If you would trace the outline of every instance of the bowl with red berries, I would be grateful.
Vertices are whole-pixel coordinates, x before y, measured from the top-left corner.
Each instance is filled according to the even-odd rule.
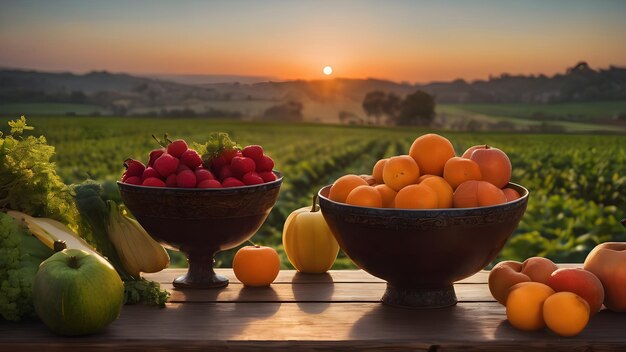
[[[274,161],[265,154],[261,146],[253,145],[240,148],[224,134],[212,134],[207,144],[195,144],[193,149],[182,139],[163,142],[164,147],[150,151],[147,164],[131,159],[124,161],[126,169],[118,185],[123,202],[133,215],[154,239],[186,254],[189,262],[188,273],[174,280],[173,285],[180,288],[210,288],[226,286],[229,280],[213,271],[214,256],[217,252],[234,248],[251,238],[264,222],[277,200],[283,179],[282,175],[274,169]]]

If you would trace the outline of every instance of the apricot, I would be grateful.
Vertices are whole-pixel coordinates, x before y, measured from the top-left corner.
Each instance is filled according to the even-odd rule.
[[[420,176],[417,181],[418,184],[422,182],[424,179],[435,176],[435,175],[428,174],[424,174]]]
[[[591,315],[596,314],[601,308],[605,297],[603,285],[596,275],[589,271],[579,268],[561,268],[553,272],[547,280],[547,285],[557,292],[571,292],[576,294],[582,298],[588,303]]]
[[[510,324],[516,328],[529,331],[538,330],[545,326],[543,315],[543,304],[546,299],[556,292],[545,284],[534,282],[521,282],[511,287],[508,293],[506,304],[506,314]]]
[[[512,201],[520,198],[521,196],[515,189],[509,188],[504,188],[503,191],[507,199],[507,202],[511,202]]]
[[[488,206],[506,203],[506,197],[502,191],[502,190],[496,187],[492,184],[485,181],[479,181],[471,180],[465,182],[458,186],[453,195],[453,205],[457,208],[467,208]]]
[[[435,209],[438,205],[437,193],[431,187],[421,184],[416,185],[410,185],[403,188],[398,192],[395,198],[395,207],[405,209]]]
[[[478,164],[472,160],[459,157],[452,157],[445,163],[443,174],[443,178],[455,189],[462,183],[469,180],[481,180],[482,176],[480,168]]]
[[[425,179],[419,184],[427,185],[437,193],[438,204],[437,207],[440,208],[451,208],[453,203],[453,190],[451,186],[442,177],[438,176],[432,176]]]
[[[442,176],[443,174],[444,165],[446,164],[447,160],[455,156],[454,148],[451,142],[443,136],[436,134],[426,134],[417,138],[412,144],[410,148],[409,155],[416,161],[422,173]]]
[[[487,144],[483,145],[476,145],[469,148],[463,153],[462,158],[466,158],[469,159],[474,151],[478,149],[483,149],[489,146],[485,145]]]
[[[397,192],[388,186],[384,184],[380,184],[373,187],[380,193],[382,200],[382,207],[385,208],[394,208],[395,206],[395,198],[397,194]]]
[[[359,175],[359,177],[360,177],[367,182],[368,185],[372,186],[376,184],[377,184],[373,176],[364,174],[363,175]]]
[[[346,199],[346,204],[367,207],[371,207],[382,208],[382,199],[381,195],[375,188],[368,185],[361,185],[353,189],[349,194]]]
[[[500,188],[504,188],[510,181],[512,169],[511,163],[507,155],[499,149],[488,146],[484,146],[484,148],[476,148],[471,154],[469,159],[474,161],[479,165],[482,177],[482,180],[489,182]]]
[[[488,280],[488,286],[492,295],[500,304],[505,305],[509,290],[515,284],[522,282],[529,282],[532,280],[527,275],[521,272],[522,268],[522,263],[515,261],[503,261],[495,265],[490,272]]]
[[[398,191],[408,185],[416,183],[420,175],[420,170],[418,165],[413,158],[407,155],[402,155],[389,158],[385,164],[383,170],[383,177],[384,183],[396,191]]]
[[[385,159],[381,159],[377,161],[373,168],[372,172],[372,176],[375,180],[377,184],[381,184],[384,183],[383,178],[383,170],[385,165],[388,160],[386,157]]]
[[[560,336],[574,336],[579,334],[586,326],[589,320],[590,314],[590,308],[587,301],[574,293],[568,292],[558,292],[547,298],[543,304],[543,318],[548,328]]]
[[[369,184],[362,178],[356,175],[349,174],[341,177],[335,181],[331,188],[329,192],[329,199],[338,202],[345,203],[346,199],[348,195],[352,190],[358,186],[365,185]]]
[[[532,257],[525,260],[522,264],[522,268],[521,272],[528,276],[532,281],[547,284],[549,279],[553,272],[559,268],[551,260],[543,257]]]

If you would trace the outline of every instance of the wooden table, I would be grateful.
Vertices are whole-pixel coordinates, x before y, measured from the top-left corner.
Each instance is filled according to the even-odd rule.
[[[423,351],[522,350],[579,351],[626,350],[626,315],[603,310],[592,318],[586,329],[574,338],[562,338],[548,331],[524,332],[512,328],[506,320],[504,307],[494,301],[487,288],[488,272],[483,271],[454,285],[460,302],[454,307],[431,310],[405,310],[382,305],[379,300],[385,289],[384,282],[361,271],[333,271],[324,275],[307,275],[283,270],[273,285],[267,288],[245,288],[238,282],[230,269],[219,269],[219,273],[231,279],[228,288],[209,290],[174,290],[170,281],[185,270],[171,269],[148,277],[162,283],[173,294],[165,309],[143,306],[125,306],[119,319],[98,335],[78,338],[64,338],[53,335],[40,323],[14,323],[0,322],[0,351],[33,350],[47,351],[102,350],[124,351],[129,350],[156,351],[181,350],[223,351],[257,349],[269,351],[284,350],[371,350],[382,351],[417,350]]]

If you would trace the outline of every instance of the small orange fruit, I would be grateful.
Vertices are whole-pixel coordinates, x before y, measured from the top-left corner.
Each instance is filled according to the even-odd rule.
[[[432,176],[425,179],[419,184],[427,185],[437,193],[438,204],[437,208],[451,208],[453,205],[453,190],[451,186],[450,186],[445,179],[439,176]]]
[[[407,155],[402,155],[389,158],[385,164],[383,170],[383,177],[384,183],[396,191],[398,191],[408,185],[416,183],[420,175],[420,170],[418,165],[413,158]]]
[[[359,177],[360,177],[367,182],[368,185],[372,186],[376,184],[377,184],[373,176],[364,174],[363,175],[359,175]]]
[[[373,168],[372,175],[378,185],[384,183],[383,178],[383,170],[385,165],[388,160],[386,157],[385,159],[381,159],[377,161]]]
[[[446,164],[447,160],[455,156],[454,148],[451,142],[443,136],[436,134],[426,134],[417,138],[410,147],[409,155],[417,162],[422,173],[442,176],[443,174],[444,165]]]
[[[509,182],[511,177],[512,169],[511,163],[508,157],[504,152],[497,148],[493,148],[489,146],[482,146],[472,151],[469,159],[475,161],[479,166],[483,180],[490,182],[499,188],[504,188]]]
[[[546,299],[543,305],[543,317],[546,324],[550,330],[561,336],[574,336],[579,334],[586,326],[589,320],[590,314],[590,308],[586,300],[575,294],[570,292],[559,292],[552,295]]]
[[[453,157],[447,161],[444,167],[443,176],[446,181],[450,184],[453,189],[455,189],[462,183],[469,180],[481,180],[482,177],[480,168],[477,163],[469,159],[458,157]]]
[[[506,203],[506,197],[503,192],[503,191],[486,181],[479,181],[471,180],[465,182],[458,186],[453,195],[453,204],[455,208],[468,208],[488,206]]]
[[[510,324],[516,328],[529,331],[538,330],[546,326],[543,317],[543,304],[546,299],[556,292],[545,284],[534,282],[522,282],[512,286],[509,290],[506,302],[506,314]]]
[[[511,202],[512,201],[520,198],[521,196],[515,189],[509,188],[504,188],[503,191],[507,199],[507,202]]]
[[[338,202],[345,203],[346,199],[348,195],[352,190],[358,186],[363,185],[368,185],[367,181],[360,177],[352,174],[348,174],[341,177],[335,181],[331,188],[329,192],[329,199]]]
[[[394,208],[395,200],[396,194],[397,196],[397,192],[388,186],[384,184],[380,184],[373,187],[380,193],[382,200],[382,207],[385,208]]]
[[[395,207],[405,209],[435,209],[438,205],[437,193],[433,189],[426,185],[422,184],[418,184],[416,185],[410,185],[403,188],[397,193],[395,200]]]
[[[346,204],[367,207],[371,207],[382,208],[382,198],[380,193],[374,187],[367,185],[361,185],[353,189],[349,194],[346,200]]]
[[[427,178],[435,176],[435,175],[428,174],[425,174],[421,175],[418,179],[417,183],[419,184],[420,183]]]
[[[280,270],[280,258],[276,251],[270,247],[256,245],[254,246],[246,246],[239,249],[235,255],[233,261],[233,270],[235,275],[244,285],[256,287],[269,286],[276,278]]]

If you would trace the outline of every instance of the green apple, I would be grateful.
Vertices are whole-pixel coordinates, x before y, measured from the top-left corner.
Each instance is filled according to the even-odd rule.
[[[33,292],[34,307],[40,319],[54,332],[61,335],[85,335],[95,333],[101,330],[118,318],[124,301],[124,285],[118,274],[111,264],[98,255],[90,254],[82,250],[72,249],[66,249],[53,255],[41,264],[35,277]]]

